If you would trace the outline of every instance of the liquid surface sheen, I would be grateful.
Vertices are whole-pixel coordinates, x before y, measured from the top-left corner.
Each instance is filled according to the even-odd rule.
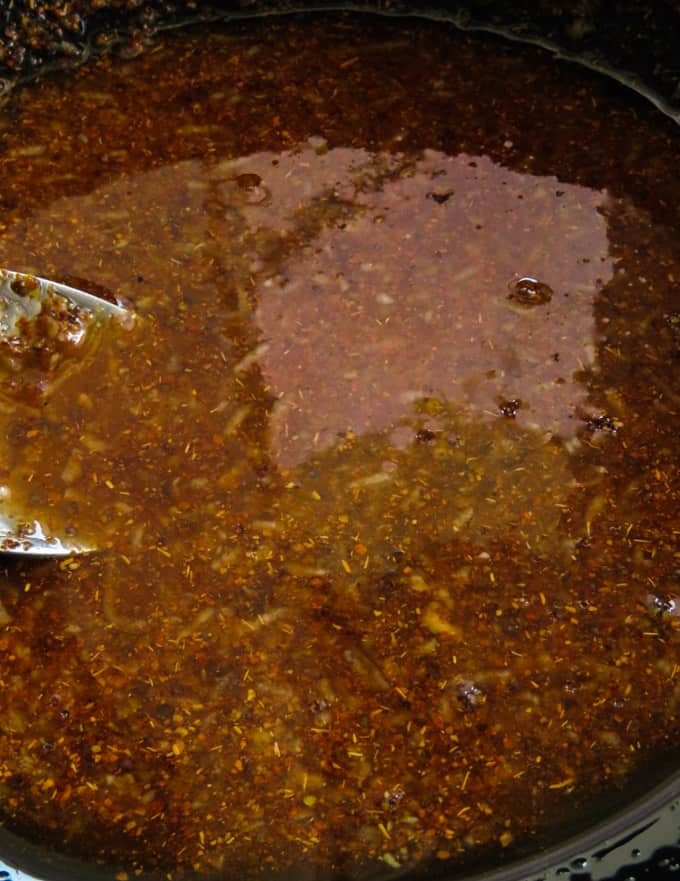
[[[214,25],[208,31],[168,34],[136,60],[99,60],[71,75],[27,86],[0,113],[0,266],[48,277],[117,300],[136,313],[132,328],[109,322],[67,359],[51,357],[48,338],[19,366],[6,346],[0,353],[0,482],[6,505],[33,512],[53,533],[95,544],[100,553],[66,560],[2,565],[0,652],[0,797],[4,825],[61,850],[112,864],[121,880],[148,871],[165,878],[360,877],[531,846],[678,741],[679,719],[678,411],[680,407],[680,197],[677,129],[629,92],[530,50],[429,22],[337,16]]]

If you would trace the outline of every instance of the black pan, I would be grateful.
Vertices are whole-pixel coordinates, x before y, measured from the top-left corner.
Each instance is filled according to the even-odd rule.
[[[470,0],[463,2],[406,3],[401,0],[342,4],[328,2],[296,3],[272,0],[220,0],[213,4],[199,4],[201,15],[245,15],[309,9],[348,8],[394,14],[420,14],[452,20],[461,28],[492,31],[506,38],[537,43],[563,58],[614,76],[636,92],[631,101],[649,100],[680,125],[680,4],[672,0],[651,2],[584,0],[571,4],[554,4],[546,0],[525,0],[511,4],[497,0]],[[489,864],[469,864],[452,869],[441,864],[425,865],[400,877],[405,881],[627,881],[680,879],[680,756],[672,753],[645,767],[622,789],[591,805],[589,811],[547,839],[532,843],[532,851],[508,853]],[[19,2],[0,4],[0,87],[5,89],[57,61],[78,61],[92,45],[118,43],[140,45],[147,31],[197,15],[189,2],[168,3],[119,0],[93,3],[83,0],[70,3],[70,28],[58,30],[63,20],[53,12],[65,5],[59,0]],[[114,881],[115,871],[79,862],[0,829],[0,881]],[[314,881],[311,874],[285,881]]]

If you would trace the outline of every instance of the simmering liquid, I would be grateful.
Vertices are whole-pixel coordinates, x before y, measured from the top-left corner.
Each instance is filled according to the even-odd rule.
[[[69,852],[114,865],[121,880],[146,870],[174,880],[192,872],[242,881],[280,872],[314,878],[353,877],[523,847],[625,780],[680,735],[678,420],[680,405],[680,194],[677,129],[627,92],[533,51],[424,21],[335,16],[232,23],[163,36],[143,58],[97,61],[67,76],[26,86],[0,114],[0,265],[65,282],[120,302],[137,316],[130,327],[111,321],[67,358],[51,358],[48,339],[35,339],[26,363],[0,350],[0,483],[7,508],[31,512],[54,534],[93,544],[99,552],[62,561],[4,563],[0,611],[0,805],[5,826]]]

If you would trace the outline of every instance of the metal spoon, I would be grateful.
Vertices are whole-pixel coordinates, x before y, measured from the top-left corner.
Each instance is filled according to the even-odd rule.
[[[130,319],[131,313],[126,309],[96,296],[66,285],[28,274],[0,268],[0,338],[6,338],[17,331],[17,323],[21,318],[34,319],[40,312],[44,301],[54,295],[59,296],[81,308],[95,314],[115,316],[124,321]]]
[[[0,512],[0,554],[24,557],[50,557],[61,558],[68,557],[78,554],[90,553],[97,549],[89,546],[68,540],[61,539],[46,532],[37,520],[30,522],[21,521],[17,518],[5,512]]]
[[[19,338],[40,314],[45,302],[58,303],[62,297],[67,306],[74,306],[86,317],[114,317],[128,325],[134,316],[128,310],[93,295],[69,286],[31,275],[0,268],[0,341]],[[96,549],[71,540],[52,535],[34,518],[3,510],[0,501],[0,553],[24,556],[63,557],[90,552]],[[87,322],[76,324],[68,329],[72,342],[77,342],[80,335],[86,332]]]

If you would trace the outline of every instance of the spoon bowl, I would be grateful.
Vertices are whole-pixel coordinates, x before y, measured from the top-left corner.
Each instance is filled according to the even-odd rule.
[[[8,347],[15,358],[20,358],[37,346],[62,343],[74,347],[78,345],[93,320],[106,321],[113,318],[128,326],[134,319],[133,314],[125,308],[79,289],[39,277],[6,269],[0,269],[0,344]],[[94,549],[62,536],[54,535],[29,513],[11,510],[6,500],[0,502],[0,554],[38,557],[63,557],[90,552]]]

